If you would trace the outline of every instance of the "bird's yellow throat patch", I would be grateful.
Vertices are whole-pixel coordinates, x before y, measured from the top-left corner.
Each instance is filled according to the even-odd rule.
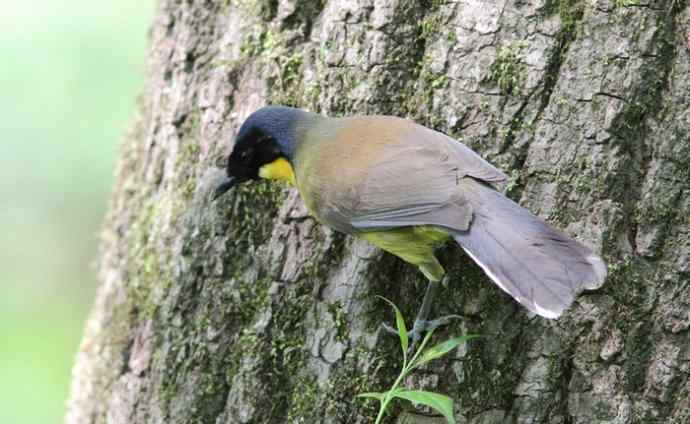
[[[296,185],[294,170],[288,161],[284,158],[279,158],[272,162],[262,166],[259,170],[259,175],[261,178],[281,180],[287,182],[292,185]]]

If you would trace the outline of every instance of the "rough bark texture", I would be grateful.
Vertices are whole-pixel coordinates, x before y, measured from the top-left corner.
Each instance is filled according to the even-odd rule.
[[[530,0],[524,1],[306,0],[198,1],[162,0],[153,26],[148,86],[141,100],[136,125],[125,140],[102,244],[101,287],[78,355],[68,416],[69,423],[369,423],[375,415],[375,406],[353,398],[356,393],[383,389],[392,383],[401,359],[396,340],[377,331],[379,323],[393,319],[390,309],[374,295],[390,297],[410,318],[419,304],[426,282],[412,267],[359,241],[328,231],[308,217],[296,191],[264,183],[240,189],[212,205],[208,194],[221,172],[216,159],[230,150],[233,133],[249,113],[267,102],[294,105],[332,115],[384,113],[408,117],[462,140],[511,175],[507,195],[602,253],[610,266],[610,276],[601,290],[582,296],[561,320],[549,321],[531,316],[491,283],[457,247],[449,245],[439,254],[453,280],[436,306],[436,314],[459,313],[463,318],[439,332],[439,338],[468,332],[486,335],[407,381],[406,385],[446,393],[454,398],[459,423],[686,423],[690,421],[690,8],[686,0]],[[396,409],[387,422],[442,422],[412,413],[408,404]]]

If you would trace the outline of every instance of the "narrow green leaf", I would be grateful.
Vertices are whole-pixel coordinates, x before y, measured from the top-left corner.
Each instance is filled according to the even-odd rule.
[[[413,390],[398,390],[393,393],[394,396],[399,398],[408,400],[414,403],[422,404],[431,407],[443,415],[449,424],[456,424],[453,412],[453,400],[447,396],[427,391]]]
[[[372,398],[376,399],[380,401],[383,399],[384,395],[383,393],[375,392],[369,392],[365,393],[357,394],[356,397],[367,398]]]
[[[408,333],[405,324],[403,316],[401,312],[395,304],[391,301],[381,296],[377,296],[385,301],[393,307],[395,312],[397,330],[398,332],[404,357],[406,363],[407,352],[409,344]]]
[[[456,337],[449,339],[426,350],[415,365],[418,366],[433,360],[441,357],[457,347],[471,339],[478,337],[480,337],[476,335],[466,335],[464,336]]]

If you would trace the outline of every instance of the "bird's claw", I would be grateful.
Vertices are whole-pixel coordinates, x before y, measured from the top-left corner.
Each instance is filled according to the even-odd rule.
[[[384,323],[382,323],[381,326],[384,331],[389,334],[398,336],[399,334],[397,330],[390,326]]]
[[[408,351],[410,354],[414,353],[416,345],[422,338],[423,334],[432,331],[441,326],[448,324],[451,320],[461,318],[459,315],[448,315],[432,320],[423,320],[417,319],[414,323],[412,329],[408,333],[408,338],[412,341],[409,345]],[[399,336],[398,331],[392,327],[384,323],[380,325],[384,331],[390,334]]]

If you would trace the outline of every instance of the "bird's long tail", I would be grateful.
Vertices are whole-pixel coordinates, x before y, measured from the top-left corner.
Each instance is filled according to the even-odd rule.
[[[473,179],[465,179],[463,192],[475,211],[469,231],[453,233],[455,240],[498,286],[530,310],[545,318],[557,318],[568,308],[578,294],[585,289],[598,289],[604,282],[607,272],[605,263],[588,248],[555,229],[494,189]]]

